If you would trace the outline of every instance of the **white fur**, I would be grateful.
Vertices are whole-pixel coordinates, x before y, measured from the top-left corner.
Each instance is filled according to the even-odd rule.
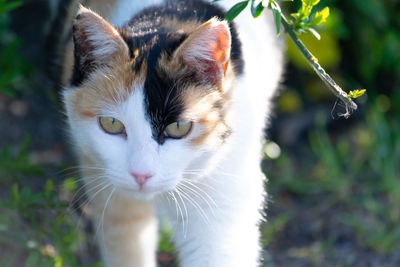
[[[95,49],[92,51],[93,55],[93,57],[97,58],[101,60],[106,59],[111,55],[117,51],[118,47],[118,45],[114,39],[106,38],[105,34],[97,31],[97,29],[91,29],[86,32],[87,36],[88,34],[88,39]]]
[[[260,212],[263,208],[264,192],[263,185],[264,177],[260,169],[262,132],[267,114],[270,109],[269,101],[278,84],[282,68],[282,53],[270,18],[260,17],[254,20],[246,9],[235,21],[237,26],[243,50],[243,57],[245,61],[245,73],[236,83],[233,93],[233,134],[223,147],[195,149],[187,143],[188,138],[180,140],[169,140],[160,146],[152,139],[150,125],[144,113],[144,101],[142,85],[136,85],[127,101],[117,106],[104,110],[102,115],[115,117],[124,123],[129,139],[105,134],[99,127],[96,121],[83,121],[71,119],[74,111],[67,109],[73,136],[81,153],[97,154],[104,163],[107,174],[118,190],[114,193],[132,197],[132,203],[137,199],[155,199],[159,216],[169,219],[175,230],[173,240],[179,252],[180,267],[253,267],[259,265],[260,253],[258,224],[261,218]],[[110,21],[118,26],[125,22],[145,6],[145,1],[120,0]],[[154,174],[143,187],[143,191],[138,192],[139,186],[128,172],[150,172]],[[161,193],[175,188],[183,179],[190,181],[179,187],[180,193]],[[220,2],[227,9],[235,4],[237,0],[226,0]],[[199,136],[202,130],[196,123],[190,137]],[[161,2],[160,0],[147,1],[146,5]],[[153,266],[154,262],[150,261],[142,266]],[[153,249],[155,240],[147,248]],[[64,96],[68,103],[68,90]],[[132,266],[127,261],[124,266]]]
[[[111,27],[106,31],[102,28],[99,28],[98,24],[103,23],[108,23],[103,20],[99,15],[95,15],[98,19],[97,23],[93,23],[93,21],[87,22],[80,22],[84,24],[80,26],[84,29],[87,40],[94,49],[90,52],[94,55],[91,55],[98,60],[106,60],[120,48],[119,44],[123,43],[116,30]],[[82,6],[81,5],[78,11],[78,14],[86,12],[90,12],[89,10]],[[111,31],[115,34],[110,39],[110,31]]]

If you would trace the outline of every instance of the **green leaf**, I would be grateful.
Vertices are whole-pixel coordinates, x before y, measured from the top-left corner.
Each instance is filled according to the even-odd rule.
[[[275,9],[273,9],[273,11],[274,19],[277,33],[278,37],[280,34],[281,20],[281,16],[280,12]]]
[[[232,22],[247,6],[249,1],[243,1],[236,4],[225,14],[224,19],[228,21],[228,23]]]
[[[330,12],[329,7],[325,7],[324,9],[318,12],[317,11],[313,20],[309,25],[319,25],[325,22],[326,22],[326,20],[329,16]]]
[[[316,39],[320,40],[321,38],[320,34],[313,28],[309,27],[308,29],[307,27],[307,31],[314,35],[316,38]]]
[[[29,135],[25,135],[19,147],[18,152],[18,157],[21,157],[27,154],[28,149],[30,142],[30,137]]]
[[[53,191],[54,189],[54,184],[52,180],[51,179],[47,179],[46,183],[45,184],[45,192],[48,193]]]
[[[45,184],[44,192],[44,196],[47,203],[50,204],[54,198],[55,194],[54,189],[54,182],[50,179],[48,179]]]
[[[313,6],[317,5],[320,1],[321,0],[302,0],[302,5],[300,9],[299,9],[297,13],[298,15],[298,19],[300,20],[304,20],[308,19],[310,15],[313,8]]]
[[[71,177],[66,179],[65,179],[63,183],[63,189],[66,191],[71,193],[72,192],[75,190],[76,190],[77,185],[75,179]]]
[[[312,6],[313,6],[317,5],[320,1],[321,0],[311,0],[311,2]]]
[[[271,3],[271,8],[273,13],[275,25],[278,37],[280,35],[281,23],[281,11],[279,5],[277,5],[274,1],[272,2]]]
[[[62,262],[62,258],[60,256],[56,256],[54,260],[54,267],[61,267],[63,266]]]
[[[19,191],[18,184],[14,183],[11,188],[11,192],[10,193],[11,197],[11,201],[14,207],[17,208],[20,201],[20,196]]]
[[[254,7],[255,0],[252,0],[251,5],[251,12],[253,17],[256,18],[260,16],[264,9],[263,1],[261,1],[255,6]]]
[[[349,92],[348,95],[351,98],[355,99],[363,95],[366,91],[366,89],[361,89],[359,90],[354,90]]]
[[[8,12],[12,10],[17,8],[22,5],[22,2],[20,1],[10,1],[12,2],[2,3],[1,2],[0,9],[0,15]]]
[[[319,0],[302,0],[303,5],[306,5],[312,7],[316,5],[321,1]]]

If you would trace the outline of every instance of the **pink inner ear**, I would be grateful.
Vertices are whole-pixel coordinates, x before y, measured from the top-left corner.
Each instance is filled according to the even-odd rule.
[[[231,39],[230,32],[226,22],[222,22],[214,18],[202,24],[202,25],[189,35],[189,36],[177,51],[178,54],[182,53],[184,61],[190,64],[206,76],[205,78],[214,80],[220,77],[226,73],[229,62]]]
[[[221,29],[216,30],[215,42],[211,44],[211,49],[210,53],[215,61],[221,64],[221,66],[225,75],[228,65],[230,49],[230,35],[225,26],[225,25],[221,24],[217,26],[219,27],[217,28],[223,28]]]

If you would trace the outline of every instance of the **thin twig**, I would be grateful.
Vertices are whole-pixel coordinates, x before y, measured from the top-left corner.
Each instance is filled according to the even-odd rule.
[[[357,105],[350,99],[346,92],[342,90],[342,89],[329,75],[319,64],[317,58],[313,56],[309,50],[305,46],[292,29],[290,25],[282,12],[281,13],[281,22],[284,27],[286,32],[299,50],[302,54],[307,60],[307,61],[312,67],[317,74],[328,87],[336,97],[338,97],[346,106],[346,110],[351,113],[353,111],[357,109]]]

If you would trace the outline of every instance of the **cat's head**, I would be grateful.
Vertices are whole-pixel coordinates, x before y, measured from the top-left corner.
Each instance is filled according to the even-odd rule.
[[[180,29],[189,27],[172,20],[169,25],[177,31],[166,31],[159,28],[136,32],[128,27],[117,29],[94,12],[81,7],[73,26],[74,50],[75,63],[70,87],[64,91],[64,99],[71,133],[81,160],[83,170],[92,170],[93,175],[108,179],[116,188],[124,190],[137,197],[147,197],[173,189],[186,179],[196,179],[213,168],[215,157],[224,145],[231,133],[229,118],[231,91],[234,75],[233,65],[230,59],[231,37],[229,28],[226,23],[214,18],[202,24],[198,23],[190,32]]]

